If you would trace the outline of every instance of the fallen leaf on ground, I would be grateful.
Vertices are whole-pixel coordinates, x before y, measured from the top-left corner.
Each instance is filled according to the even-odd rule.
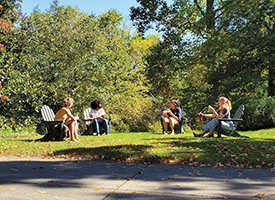
[[[264,193],[260,193],[256,195],[255,196],[255,197],[260,198],[261,198],[266,194]]]

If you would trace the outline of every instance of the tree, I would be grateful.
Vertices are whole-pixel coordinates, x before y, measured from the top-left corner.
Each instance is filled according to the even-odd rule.
[[[216,102],[217,96],[228,96],[233,102],[248,98],[258,98],[264,95],[273,96],[275,88],[274,81],[274,31],[273,27],[274,21],[274,2],[270,0],[266,1],[225,1],[213,0],[199,1],[175,0],[170,6],[163,0],[154,1],[146,0],[137,0],[141,5],[135,8],[131,8],[131,18],[136,26],[142,33],[149,29],[155,22],[158,31],[164,33],[164,38],[151,54],[150,58],[154,58],[148,66],[148,70],[158,69],[160,75],[148,78],[153,81],[160,77],[160,82],[165,80],[167,76],[171,77],[170,73],[182,70],[186,73],[179,74],[180,80],[178,85],[185,85],[185,87],[175,89],[179,98],[184,99],[184,110],[190,111],[190,102],[198,102],[203,100],[205,105]],[[172,64],[159,65],[163,59],[177,61]],[[166,81],[166,88],[170,88],[173,84]],[[202,75],[194,76],[195,72],[199,72]],[[200,81],[196,78],[205,78],[205,81]],[[160,95],[165,96],[158,91],[155,96]],[[193,84],[197,82],[202,84]],[[189,100],[185,99],[186,95]],[[185,54],[181,52],[189,52]],[[192,73],[193,77],[189,77]]]
[[[230,80],[226,80],[225,85],[229,86],[228,91],[232,91],[239,87],[238,95],[243,96],[247,94],[251,97],[251,91],[255,91],[253,96],[261,96],[263,95],[274,96],[274,42],[273,18],[274,18],[274,1],[235,1],[228,3],[226,12],[224,12],[216,31],[212,36],[205,44],[205,50],[209,51],[210,47],[215,54],[215,57],[213,57],[212,62],[215,60],[217,64],[216,67],[211,69],[213,73],[210,74],[219,72],[223,77],[226,73],[231,77],[237,77]]]
[[[114,125],[122,130],[137,130],[141,127],[146,129],[146,126],[139,126],[144,123],[145,115],[149,115],[150,111],[150,97],[146,94],[148,89],[145,77],[143,73],[144,69],[144,62],[143,57],[147,49],[159,39],[155,37],[144,39],[137,35],[133,35],[125,28],[119,28],[122,20],[121,14],[115,10],[111,10],[98,16],[80,12],[78,8],[73,8],[69,6],[59,6],[57,1],[54,1],[49,10],[42,12],[36,8],[33,13],[29,16],[27,21],[21,24],[22,41],[29,43],[24,49],[23,59],[21,63],[21,70],[26,73],[28,78],[27,82],[31,82],[32,86],[27,89],[29,97],[21,100],[26,105],[30,105],[29,110],[32,116],[40,117],[40,109],[43,104],[47,104],[56,112],[62,105],[63,100],[67,95],[75,99],[75,103],[73,108],[75,112],[82,116],[85,108],[90,106],[90,102],[96,98],[100,98],[104,99],[106,110],[112,112]],[[16,86],[20,89],[20,84]]]

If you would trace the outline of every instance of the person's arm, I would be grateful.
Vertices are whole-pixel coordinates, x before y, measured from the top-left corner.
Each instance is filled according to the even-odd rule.
[[[101,109],[102,109],[101,113],[102,111],[101,115],[102,119],[104,119],[106,115],[105,111],[102,107]]]
[[[171,113],[173,112],[169,109],[168,113],[175,119],[178,121],[179,121],[179,118],[173,113]]]
[[[213,114],[205,114],[200,112],[200,113],[197,114],[200,116],[202,116],[208,118],[212,118],[216,116]]]
[[[65,109],[67,113],[67,114],[69,117],[70,118],[74,120],[75,121],[77,121],[79,118],[77,115],[75,116],[74,117],[69,109]]]
[[[166,109],[168,110],[164,110],[163,113],[164,114],[166,118],[168,118],[168,114],[166,113],[168,113],[170,109]]]
[[[212,111],[214,116],[217,118],[222,118],[226,115],[221,112],[220,113],[220,114],[217,113],[213,107],[209,105],[208,109],[209,107],[209,111],[210,109]]]

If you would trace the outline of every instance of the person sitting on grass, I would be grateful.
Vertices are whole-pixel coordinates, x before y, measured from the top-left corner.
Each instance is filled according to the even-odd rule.
[[[215,109],[210,105],[207,107],[214,113],[212,114],[207,114],[199,113],[197,114],[201,117],[214,118],[205,125],[202,132],[200,134],[196,134],[194,131],[193,133],[195,137],[203,137],[206,133],[210,132],[209,133],[206,137],[214,137],[213,131],[214,131],[217,126],[218,122],[218,119],[225,118],[231,119],[230,118],[230,110],[232,109],[231,102],[225,97],[220,97],[218,103],[220,107],[219,110],[215,111]],[[225,121],[227,122],[222,121],[221,123],[221,127],[222,129],[231,131],[234,125],[233,125],[232,121]]]
[[[181,109],[180,108],[180,101],[173,99],[170,103],[171,108],[164,111],[163,112],[164,116],[163,123],[165,134],[166,136],[167,134],[168,128],[168,124],[170,125],[171,131],[171,135],[174,135],[175,133],[174,129],[175,125],[178,125],[181,120],[183,116],[183,113]]]
[[[94,120],[93,122],[98,136],[100,136],[100,132],[99,125],[102,125],[104,128],[106,132],[106,135],[110,135],[109,130],[108,120],[105,118],[106,114],[104,109],[102,107],[104,103],[102,99],[95,99],[91,104],[91,108],[90,115],[93,120]]]
[[[70,110],[70,109],[73,105],[74,101],[72,98],[68,97],[64,100],[64,102],[65,106],[58,111],[55,116],[54,120],[58,121],[62,121],[66,120],[64,124],[69,127],[69,132],[71,140],[72,141],[80,141],[79,137],[78,136],[78,131],[77,120],[79,119],[78,115],[73,116]]]

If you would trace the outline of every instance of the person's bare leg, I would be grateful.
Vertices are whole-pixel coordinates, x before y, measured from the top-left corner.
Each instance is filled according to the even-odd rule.
[[[69,133],[70,135],[71,141],[76,141],[74,138],[73,122],[73,120],[71,118],[69,119],[65,122],[65,125],[67,125],[69,129]]]
[[[213,134],[213,133],[210,129],[209,134],[211,137]]]
[[[78,132],[77,121],[75,121],[73,122],[74,126],[74,137],[77,141],[81,141],[80,140],[78,136]]]
[[[166,135],[168,131],[168,127],[167,118],[164,118],[163,120],[163,124],[165,133]]]
[[[194,131],[193,133],[195,137],[203,137],[207,132],[204,128],[203,130],[200,134],[196,134]]]
[[[80,141],[78,137],[77,130],[77,122],[75,121],[74,120],[71,124],[71,131],[72,129],[71,140],[74,141]]]
[[[204,129],[200,134],[203,136],[207,133],[206,129],[205,131]],[[209,133],[210,133],[210,132],[209,131]]]
[[[175,133],[174,128],[176,124],[178,124],[176,120],[172,118],[169,119],[169,124],[171,128],[171,135],[174,135]]]

